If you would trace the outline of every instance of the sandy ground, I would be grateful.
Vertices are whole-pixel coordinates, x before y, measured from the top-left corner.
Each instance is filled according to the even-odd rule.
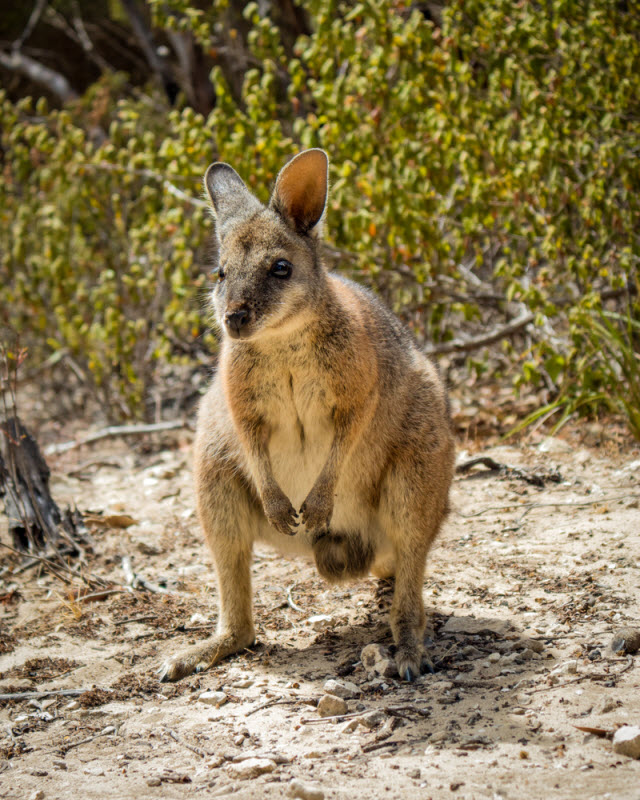
[[[359,655],[368,643],[391,644],[388,622],[389,593],[373,579],[339,587],[327,586],[306,562],[288,561],[266,549],[257,550],[253,569],[258,645],[205,673],[170,685],[159,683],[155,673],[163,657],[209,634],[216,616],[216,583],[194,513],[188,434],[167,437],[150,452],[116,440],[51,458],[53,497],[99,515],[129,514],[137,521],[126,529],[91,522],[95,551],[85,571],[123,585],[122,557],[130,556],[134,571],[163,591],[122,591],[84,604],[71,599],[61,580],[35,568],[15,575],[13,555],[0,553],[0,692],[90,689],[82,695],[0,702],[0,798],[170,798],[202,793],[203,797],[274,798],[289,796],[294,778],[306,785],[297,796],[335,798],[640,798],[640,762],[613,752],[610,740],[578,730],[578,725],[612,731],[624,724],[640,724],[640,657],[616,657],[607,649],[617,628],[640,625],[640,449],[631,442],[620,448],[585,447],[577,429],[560,440],[482,450],[501,462],[546,474],[557,468],[561,479],[537,488],[514,473],[500,474],[479,469],[455,479],[452,513],[428,563],[423,595],[430,615],[427,644],[437,670],[411,685],[366,673]],[[340,719],[321,718],[316,707],[329,678],[354,684]],[[206,691],[223,692],[223,705],[207,705],[200,697]],[[0,521],[0,539],[8,543],[5,518]]]

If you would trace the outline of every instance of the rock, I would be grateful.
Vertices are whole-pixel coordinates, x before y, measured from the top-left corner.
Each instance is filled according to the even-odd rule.
[[[640,648],[640,629],[628,627],[619,630],[615,633],[611,643],[611,649],[616,655],[635,654]]]
[[[246,780],[255,778],[263,774],[270,773],[275,770],[277,765],[273,760],[265,758],[250,758],[237,763],[231,763],[227,765],[227,770],[231,776],[240,780]]]
[[[348,681],[330,679],[325,682],[323,689],[325,693],[330,694],[345,699],[352,699],[356,697],[360,694],[360,688],[353,683]]]
[[[309,625],[316,631],[323,631],[327,629],[331,625],[332,621],[332,617],[328,615],[314,615],[305,620],[305,624]]]
[[[552,670],[551,675],[563,675],[576,674],[578,670],[578,662],[575,660],[571,660],[559,665]]]
[[[603,714],[610,713],[618,708],[618,701],[614,698],[605,698],[600,706],[596,711],[596,713]]]
[[[410,770],[407,774],[409,778],[415,779],[419,779],[421,777],[421,773],[420,769],[413,769],[415,770]]]
[[[353,718],[344,723],[340,729],[340,733],[347,734],[353,733],[359,726],[360,723],[358,718]]]
[[[300,800],[323,800],[325,793],[321,788],[314,784],[305,783],[298,779],[293,779],[289,784],[288,793],[291,798],[297,798]]]
[[[544,643],[536,639],[530,638],[526,638],[521,640],[521,644],[525,646],[525,650],[528,649],[532,650],[535,653],[542,653],[544,650]]]
[[[375,675],[386,678],[397,677],[397,669],[395,664],[391,658],[388,649],[378,644],[369,644],[362,649],[361,656],[361,661],[370,678]]]
[[[461,617],[455,617],[451,616],[441,630],[440,633],[463,634],[474,635],[491,634],[503,636],[513,629],[511,623],[505,620],[476,618],[471,616]]]
[[[154,787],[161,786],[162,782],[161,778],[157,777],[151,777],[147,779],[146,784],[151,787]]]
[[[227,695],[224,692],[206,691],[198,696],[198,701],[211,706],[219,707],[225,704],[228,699]]]
[[[616,731],[613,738],[613,748],[614,752],[636,759],[640,759],[640,727],[636,726],[623,726]]]
[[[497,663],[501,658],[501,654],[497,652],[492,652],[488,657],[488,661],[492,663]]]
[[[573,451],[573,447],[566,442],[556,437],[547,437],[542,441],[538,447],[539,452],[543,453],[556,454]]]
[[[386,719],[386,714],[381,710],[374,710],[359,718],[360,720],[360,724],[369,729],[372,729],[383,723]]]
[[[318,712],[321,717],[340,716],[346,714],[348,710],[348,704],[341,698],[331,694],[325,694],[320,700],[317,707]]]
[[[44,800],[45,794],[43,790],[36,790],[29,796],[29,800]]]
[[[63,710],[68,711],[74,711],[80,708],[82,706],[81,705],[77,700],[73,700],[69,702],[69,703],[65,705]]]

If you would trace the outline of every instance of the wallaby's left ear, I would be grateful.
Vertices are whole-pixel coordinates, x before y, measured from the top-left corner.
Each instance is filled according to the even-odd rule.
[[[316,227],[322,218],[326,206],[328,187],[328,157],[322,149],[309,149],[295,156],[279,173],[269,206],[281,216],[300,234],[306,234],[313,230],[314,235],[320,231]]]

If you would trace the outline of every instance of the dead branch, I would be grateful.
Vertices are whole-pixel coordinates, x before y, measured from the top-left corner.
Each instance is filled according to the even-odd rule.
[[[11,52],[10,54],[0,51],[0,65],[12,71],[18,72],[34,82],[43,86],[58,97],[63,104],[78,99],[78,94],[71,86],[63,74],[44,65],[30,57],[16,51]]]
[[[533,322],[535,318],[534,314],[530,312],[523,312],[520,316],[505,325],[501,326],[486,334],[476,337],[468,339],[456,339],[436,345],[431,345],[425,348],[425,352],[429,355],[435,355],[456,352],[467,352],[472,351],[501,340],[510,336],[518,332]]]
[[[212,754],[208,753],[200,748],[196,746],[190,744],[183,740],[176,732],[169,728],[165,728],[165,732],[175,741],[202,758],[209,758]]]
[[[80,696],[86,693],[89,689],[65,689],[66,690],[31,691],[12,693],[4,693],[0,694],[0,701],[9,701],[33,699],[42,699],[47,697],[60,696],[75,697]]]
[[[69,441],[55,445],[51,445],[45,449],[45,455],[57,455],[68,451],[100,440],[106,438],[124,436],[136,436],[159,432],[179,429],[188,427],[187,422],[180,420],[174,420],[159,423],[135,425],[112,426],[105,428],[78,440]]]
[[[38,23],[47,5],[48,0],[36,0],[36,2],[22,34],[14,43],[12,47],[13,51],[19,51],[25,42],[31,35]]]

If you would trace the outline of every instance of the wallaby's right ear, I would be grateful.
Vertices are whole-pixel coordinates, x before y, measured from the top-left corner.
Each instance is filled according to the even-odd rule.
[[[221,239],[224,235],[226,230],[230,224],[259,210],[261,205],[248,189],[236,171],[226,163],[217,162],[209,166],[205,174],[204,181],[206,190],[211,202],[216,222],[216,231]]]

